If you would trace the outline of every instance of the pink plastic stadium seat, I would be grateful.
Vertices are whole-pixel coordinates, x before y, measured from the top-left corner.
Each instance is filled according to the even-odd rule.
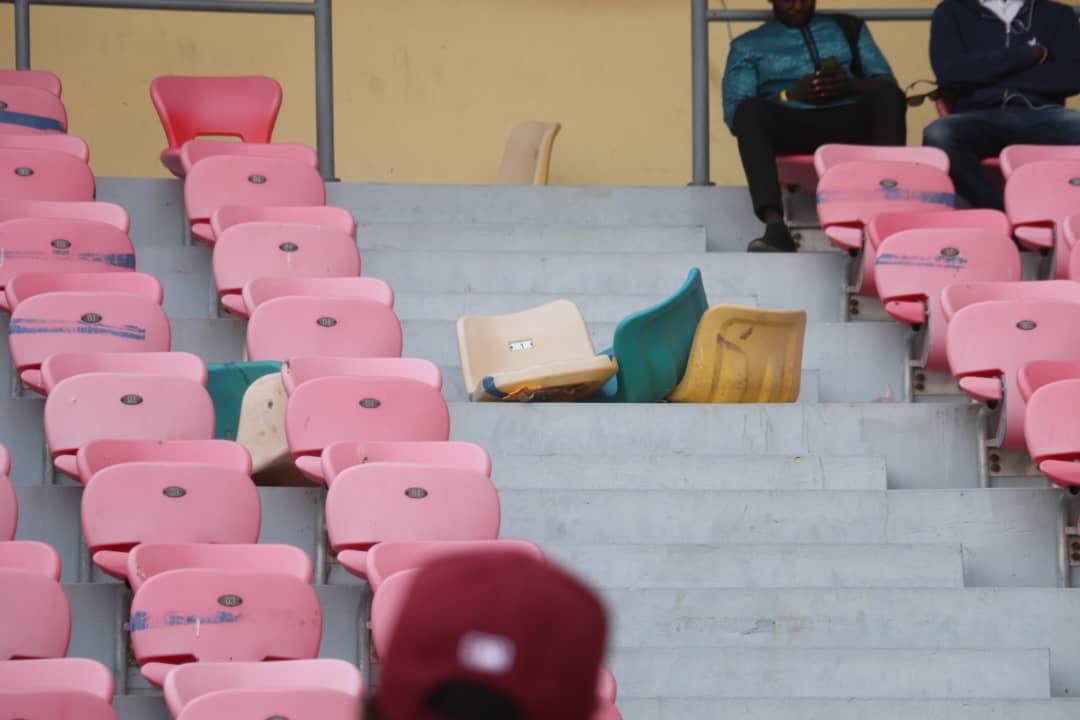
[[[35,87],[23,85],[0,85],[0,134],[17,134],[65,133],[67,128],[67,113],[63,103],[57,95]]]
[[[0,542],[10,541],[14,538],[18,522],[18,501],[12,484],[6,472],[0,475]]]
[[[0,662],[0,707],[4,718],[37,718],[61,720],[117,720],[111,705],[115,689],[112,672],[98,661],[81,658],[58,658],[38,660],[21,660]]]
[[[117,577],[126,577],[135,593],[147,579],[163,573],[180,569],[214,569],[238,572],[271,572],[288,575],[309,584],[313,577],[313,564],[306,552],[292,545],[268,544],[142,543],[120,558],[108,552],[99,553],[115,569]],[[112,562],[121,559],[123,564]]]
[[[935,371],[947,370],[946,345],[946,325],[941,308],[940,291],[948,285],[962,281],[1020,281],[1022,269],[1019,253],[1009,235],[991,230],[936,228],[903,231],[891,234],[880,247],[875,263],[875,273],[878,292],[890,315],[917,330],[928,324],[928,341],[924,343],[920,366]]]
[[[0,134],[0,148],[21,148],[51,150],[67,153],[77,158],[84,163],[89,163],[89,147],[83,139],[74,135],[55,133],[39,133],[37,134]]]
[[[966,282],[949,285],[941,292],[942,311],[947,322],[953,318],[955,314],[965,307],[978,303],[992,301],[1028,302],[1065,302],[1080,303],[1080,283],[1063,280],[1051,280],[1049,281],[1017,282]]]
[[[597,694],[599,699],[613,704],[617,698],[617,682],[613,673],[606,667],[601,667],[600,672],[597,689]]]
[[[4,198],[14,200],[66,201],[89,201],[95,198],[95,179],[88,165],[78,158],[65,152],[25,148],[0,148],[0,193]]]
[[[224,305],[235,314],[246,316],[247,312],[241,293],[246,282],[263,277],[357,277],[361,271],[361,257],[354,238],[337,230],[321,226],[257,222],[250,222],[232,226],[217,238],[213,254],[213,271],[215,283]]]
[[[173,667],[191,661],[248,661],[308,659],[317,657],[321,641],[323,618],[318,598],[311,584],[284,573],[246,572],[203,569],[181,569],[155,575],[144,582],[132,600],[130,621],[132,650],[144,676],[159,688]]]
[[[432,361],[422,358],[367,358],[313,355],[293,357],[284,362],[281,371],[283,386],[287,395],[291,395],[295,388],[304,382],[320,377],[341,376],[383,377],[402,377],[414,379],[438,390],[442,389],[442,376],[440,368]]]
[[[76,455],[77,480],[85,486],[98,471],[111,466],[131,462],[195,462],[217,466],[250,476],[252,469],[251,455],[245,447],[236,442],[216,439],[159,441],[155,440],[125,440],[103,439],[90,442],[80,447]]]
[[[41,367],[41,374],[46,394],[58,384],[69,377],[85,373],[104,372],[161,375],[184,377],[205,386],[207,380],[207,367],[199,356],[190,353],[176,352],[153,352],[149,353],[57,353],[46,358]]]
[[[902,162],[884,162],[854,161],[835,166],[820,177],[817,193],[817,210],[822,227],[834,245],[852,252],[863,248],[864,228],[876,214],[888,212],[923,212],[952,210],[955,202],[954,188],[947,173],[932,165]]]
[[[161,154],[161,163],[179,177],[184,177],[179,158],[182,146],[189,141],[208,135],[237,137],[246,142],[265,143],[270,142],[283,96],[281,85],[272,78],[259,76],[234,77],[162,76],[154,79],[151,84],[151,98],[162,124],[168,144]]]
[[[1007,146],[1000,154],[1000,165],[1002,172],[1006,179],[1010,178],[1014,171],[1025,165],[1038,162],[1053,161],[1065,161],[1080,160],[1080,146],[1042,145],[1018,145]]]
[[[329,689],[285,689],[247,689],[225,690],[199,698],[190,704],[177,716],[177,720],[240,720],[245,717],[260,720],[273,717],[294,720],[363,720],[359,701],[349,695]]]
[[[1066,218],[1064,225],[1064,235],[1066,243],[1070,249],[1069,278],[1073,280],[1080,280],[1080,253],[1072,252],[1072,250],[1080,240],[1080,213]]]
[[[316,151],[309,146],[295,143],[242,143],[214,140],[195,139],[185,143],[181,149],[179,159],[183,175],[187,175],[195,164],[205,158],[217,155],[250,156],[291,159],[304,163],[317,170],[318,166],[318,157]]]
[[[259,494],[250,476],[218,466],[199,463],[169,463],[133,462],[107,467],[94,475],[83,493],[81,510],[84,537],[97,565],[118,577],[127,577],[127,559],[118,557],[141,543],[255,543],[258,539],[261,523],[261,503]],[[99,559],[96,554],[102,551],[115,551]]]
[[[46,399],[44,413],[45,434],[49,449],[58,469],[72,477],[79,477],[76,454],[83,446],[98,440],[209,440],[214,434],[214,410],[212,401],[205,387],[187,378],[172,376],[142,375],[122,373],[94,373],[73,376],[56,385]]]
[[[213,243],[215,239],[209,221],[215,211],[227,205],[326,205],[325,185],[318,172],[305,163],[290,159],[248,156],[218,155],[206,158],[193,167],[184,184],[185,204],[194,235],[203,242]]]
[[[130,218],[124,207],[112,203],[88,201],[53,201],[19,200],[0,198],[0,221],[6,221],[27,218],[39,218],[72,219],[101,222],[115,226],[126,234],[130,231]]]
[[[192,663],[180,666],[169,674],[163,688],[165,701],[174,717],[178,717],[187,706],[206,696],[223,694],[229,691],[318,691],[329,692],[352,698],[355,711],[347,720],[358,720],[363,690],[362,677],[357,667],[351,663],[334,659],[267,662]],[[272,712],[221,716],[223,720],[232,717],[256,717],[261,719],[283,714]],[[290,713],[283,717],[297,717]]]
[[[247,330],[247,354],[250,361],[275,360],[284,361],[295,355],[310,354],[349,357],[400,357],[402,350],[402,332],[401,323],[394,311],[382,303],[366,300],[296,296],[277,298],[261,304],[250,317]]]
[[[135,270],[135,258],[133,245],[126,232],[112,225],[94,221],[46,218],[26,218],[0,222],[0,289],[4,289],[13,277],[23,274],[42,273],[54,276],[64,273],[112,273]],[[5,292],[0,297],[0,306],[10,312],[10,308]]]
[[[400,378],[326,377],[305,382],[292,393],[286,408],[286,436],[293,459],[306,455],[321,455],[324,448],[335,442],[392,440],[397,441],[446,441],[449,437],[449,410],[441,392],[415,380]]]
[[[33,541],[13,541],[9,542],[0,542],[0,569],[22,570],[47,576],[58,582],[61,578],[62,567],[61,557],[53,547],[45,543]]]
[[[866,226],[866,242],[863,249],[861,270],[862,276],[856,283],[856,290],[864,295],[876,295],[877,291],[874,267],[878,251],[883,242],[893,234],[901,231],[925,228],[964,228],[988,230],[1007,236],[1011,235],[1011,225],[1003,212],[983,209],[956,210],[942,213],[939,209],[931,212],[914,212],[882,213],[874,216]]]
[[[96,293],[101,292],[130,294],[146,298],[160,305],[163,301],[163,289],[159,280],[151,274],[132,272],[78,273],[61,273],[34,272],[18,274],[5,285],[5,302],[14,310],[21,302],[37,295],[60,292]]]
[[[0,443],[0,474],[6,475],[10,474],[12,463],[11,455],[7,447]]]
[[[377,302],[392,308],[394,304],[394,295],[390,286],[381,279],[368,277],[309,278],[282,277],[271,277],[252,280],[245,285],[242,294],[248,317],[262,304],[276,298],[296,296],[339,298],[347,298]]]
[[[1080,304],[1068,302],[1023,302],[991,301],[970,305],[957,312],[949,322],[947,334],[947,353],[949,367],[963,390],[979,401],[1003,403],[1003,418],[999,421],[995,447],[1010,450],[1024,448],[1024,422],[1026,405],[1018,387],[1018,375],[1024,364],[1039,360],[1074,360],[1080,358],[1080,335],[1074,331],[1080,324]]]
[[[170,350],[171,338],[169,321],[161,306],[148,298],[130,294],[98,292],[52,292],[33,296],[19,303],[12,313],[9,329],[9,343],[13,361],[23,381],[37,392],[44,391],[39,365],[50,355],[65,352],[162,352]]]
[[[341,551],[337,557],[351,573],[367,579],[373,591],[377,591],[385,580],[396,573],[418,568],[428,563],[437,562],[446,557],[464,553],[491,554],[508,554],[528,556],[541,560],[545,558],[542,550],[533,543],[517,540],[496,540],[397,542],[382,542],[375,545],[368,551]]]
[[[64,657],[67,653],[71,630],[71,613],[67,597],[61,585],[52,577],[43,573],[17,569],[0,569],[0,628],[0,660],[35,659]]]
[[[249,222],[267,222],[287,224],[316,225],[336,229],[355,238],[356,234],[356,222],[354,216],[347,210],[338,206],[319,205],[315,206],[226,206],[219,209],[211,216],[211,228],[214,236],[218,237],[227,229],[234,225]]]
[[[1051,482],[1066,488],[1080,487],[1080,414],[1076,413],[1080,398],[1080,376],[1044,385],[1036,390],[1027,401],[1024,432],[1028,452],[1041,471]]]
[[[797,188],[811,192],[815,189],[817,182],[817,174],[814,164],[814,156],[810,153],[800,155],[789,155],[777,156],[776,161],[780,185],[785,188]]]
[[[296,464],[309,477],[330,486],[341,473],[354,466],[365,464],[386,462],[423,464],[452,467],[478,472],[491,477],[491,457],[485,449],[472,443],[459,441],[376,441],[357,442],[349,441],[330,444],[319,457],[305,456],[297,459]]]
[[[814,165],[819,178],[838,165],[855,162],[892,162],[925,165],[947,174],[951,168],[947,154],[937,148],[908,146],[876,146],[845,144],[827,144],[818,148],[814,154]]]
[[[0,86],[22,86],[33,87],[50,93],[58,97],[62,96],[62,83],[60,78],[52,72],[41,70],[0,70]]]
[[[1018,375],[1018,387],[1022,397],[1026,402],[1039,389],[1044,386],[1066,380],[1080,379],[1080,360],[1066,361],[1051,361],[1036,361],[1028,363],[1020,368]]]
[[[1029,249],[1051,251],[1054,256],[1054,264],[1049,276],[1059,278],[1068,277],[1070,247],[1064,240],[1062,227],[1066,219],[1077,212],[1080,207],[1080,159],[1067,162],[1041,162],[1026,164],[1013,171],[1005,189],[1005,207],[1018,241]]]

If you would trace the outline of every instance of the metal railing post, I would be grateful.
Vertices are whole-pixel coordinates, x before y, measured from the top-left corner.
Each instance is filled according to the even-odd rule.
[[[709,63],[708,33],[709,29],[708,0],[691,0],[692,4],[691,14],[692,20],[691,46],[692,60],[692,134],[693,179],[691,185],[700,186],[711,185],[710,174]]]
[[[14,23],[16,62],[16,70],[30,70],[30,13],[29,0],[14,0]]]
[[[333,54],[332,0],[316,0],[314,12],[315,30],[316,124],[317,148],[321,173],[324,180],[331,181],[336,180],[335,172]]]

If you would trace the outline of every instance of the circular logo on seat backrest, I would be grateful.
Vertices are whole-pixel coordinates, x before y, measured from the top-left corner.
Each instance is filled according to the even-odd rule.
[[[57,249],[67,249],[71,247],[71,242],[65,239],[54,239],[50,244],[53,247]]]
[[[381,404],[379,400],[374,398],[365,398],[360,401],[359,404],[362,407],[368,409],[374,409],[380,407]]]
[[[410,487],[405,491],[405,495],[411,499],[422,499],[427,497],[428,493],[425,489],[418,487]]]
[[[173,498],[180,498],[186,496],[186,491],[184,488],[176,486],[169,486],[164,489],[163,493],[166,497]]]
[[[103,318],[100,314],[94,313],[87,313],[81,316],[81,321],[83,322],[92,324],[101,322]]]
[[[287,253],[295,252],[300,248],[296,243],[290,242],[284,242],[279,245],[279,249],[284,252],[289,252]]]
[[[7,109],[8,105],[5,101],[0,101],[0,110],[4,110]]]
[[[321,317],[316,320],[317,324],[322,327],[327,327],[327,328],[336,326],[337,322],[335,318],[327,316],[325,317]]]
[[[1080,186],[1080,177],[1073,177],[1075,178],[1070,178],[1069,183],[1070,185],[1075,186]]]
[[[126,405],[133,406],[141,404],[143,402],[143,398],[139,395],[135,394],[127,394],[121,397],[121,402]]]
[[[31,168],[23,166],[19,166],[14,171],[17,176],[24,177],[28,177],[34,175],[34,170]]]
[[[896,180],[887,178],[880,180],[879,185],[883,188],[890,189],[894,188],[898,186],[898,182]]]
[[[242,604],[243,600],[240,596],[231,594],[218,597],[218,603],[225,607],[236,607]]]
[[[1024,320],[1017,323],[1016,328],[1027,331],[1034,329],[1038,326],[1036,322],[1028,320]]]
[[[265,175],[254,174],[249,176],[248,181],[253,184],[259,185],[264,184],[268,181]]]
[[[276,715],[274,716],[269,717],[265,720],[289,720],[289,718],[285,716]]]
[[[949,257],[954,257],[959,256],[960,252],[957,248],[951,247],[946,247],[941,250],[940,253],[942,256]]]

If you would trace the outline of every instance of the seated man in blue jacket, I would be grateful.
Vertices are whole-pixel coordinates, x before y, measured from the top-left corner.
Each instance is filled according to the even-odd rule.
[[[980,164],[981,159],[998,155],[1009,144],[1080,145],[1080,112],[1064,108],[1065,98],[1080,93],[1080,27],[1071,7],[1049,0],[943,0],[932,16],[930,51],[932,65],[940,87],[953,98],[950,115],[935,121],[924,131],[924,144],[942,148],[951,158],[951,174],[958,193],[975,207],[1003,209],[1003,193]]]
[[[752,241],[747,249],[752,252],[793,252],[797,248],[783,220],[782,202],[775,160],[775,155],[811,153],[825,143],[904,145],[906,141],[906,102],[888,64],[864,24],[850,16],[815,15],[815,0],[771,0],[774,19],[736,38],[731,44],[723,84],[724,119],[737,139],[755,213],[766,225],[764,236]]]

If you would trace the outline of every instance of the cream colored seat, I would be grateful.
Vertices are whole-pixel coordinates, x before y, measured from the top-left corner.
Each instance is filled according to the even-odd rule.
[[[462,316],[457,323],[458,346],[466,390],[473,401],[568,401],[583,398],[596,392],[619,369],[613,358],[595,353],[590,334],[578,307],[570,300],[558,300],[521,312],[497,316]]]
[[[286,395],[280,373],[270,373],[255,380],[247,389],[243,397],[237,429],[236,441],[248,450],[252,459],[252,472],[258,484],[311,484],[302,480],[293,465],[285,433]]]
[[[499,184],[518,185],[547,185],[548,181],[551,155],[555,138],[561,128],[561,124],[557,122],[552,123],[532,121],[519,124],[512,129],[506,145],[499,173]]]

